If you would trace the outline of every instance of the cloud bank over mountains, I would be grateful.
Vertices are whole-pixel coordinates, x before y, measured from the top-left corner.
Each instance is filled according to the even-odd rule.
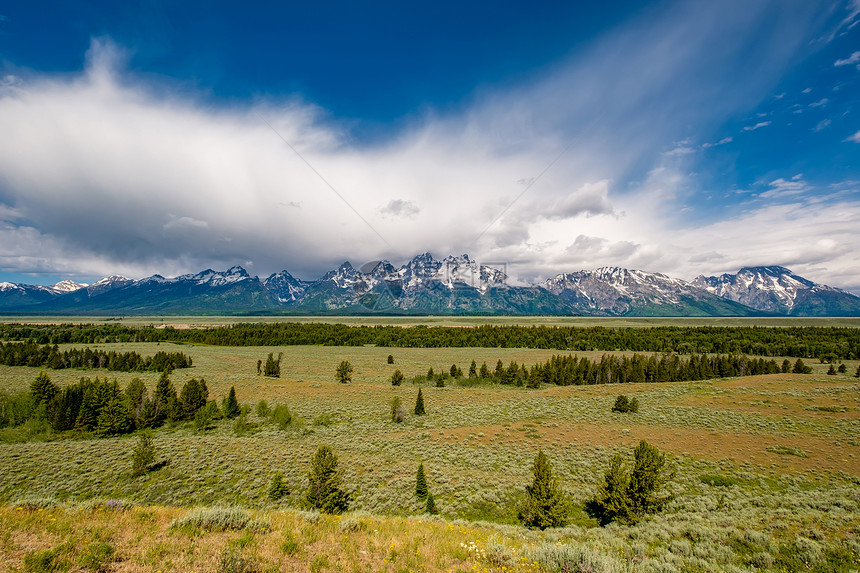
[[[784,75],[834,21],[845,30],[843,12],[823,17],[812,3],[799,2],[789,10],[777,2],[733,4],[669,3],[632,18],[560,64],[532,72],[518,85],[478,86],[469,104],[456,112],[420,112],[407,124],[372,142],[355,141],[348,126],[308,101],[261,96],[253,101],[219,101],[178,81],[137,72],[128,64],[133,55],[107,37],[94,38],[80,73],[56,74],[22,69],[0,80],[0,266],[4,271],[89,279],[115,274],[138,277],[241,265],[262,276],[285,268],[307,280],[347,259],[356,264],[385,258],[398,264],[419,251],[443,256],[467,252],[482,261],[506,261],[509,275],[532,281],[558,271],[612,265],[649,270],[687,278],[755,265],[783,265],[820,282],[860,291],[859,183],[844,169],[834,175],[768,167],[742,188],[708,172],[729,169],[750,140],[786,121],[776,110],[761,111],[763,101],[788,106],[791,98],[774,96]],[[828,118],[825,132],[853,154],[859,125],[852,115]],[[809,95],[805,115],[830,113],[818,93]],[[836,62],[837,73],[855,73],[851,66]]]

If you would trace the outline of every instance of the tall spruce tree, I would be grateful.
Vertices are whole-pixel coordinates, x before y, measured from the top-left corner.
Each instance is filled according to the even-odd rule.
[[[630,523],[632,516],[632,503],[628,494],[629,482],[629,476],[624,466],[621,454],[617,454],[611,459],[609,469],[605,475],[604,480],[594,498],[586,502],[585,509],[591,516],[599,520],[602,526],[614,521],[621,523]]]
[[[154,403],[156,412],[155,419],[155,425],[160,425],[167,421],[176,419],[177,409],[177,396],[175,388],[169,376],[169,370],[164,370],[156,384],[154,395]]]
[[[341,361],[341,362],[336,369],[336,379],[341,383],[347,383],[351,381],[353,371],[353,367],[349,361]]]
[[[224,398],[224,402],[222,408],[224,417],[231,419],[238,417],[240,415],[241,411],[240,407],[238,403],[234,386],[231,386],[228,396]]]
[[[154,463],[155,457],[155,449],[153,443],[151,434],[148,432],[143,432],[140,436],[136,445],[133,451],[132,468],[131,474],[135,477],[142,475],[147,472],[150,466]]]
[[[642,440],[634,451],[634,465],[630,475],[629,494],[634,512],[640,516],[660,511],[672,496],[661,496],[657,494],[671,478],[673,473],[668,470],[665,455],[657,448]]]
[[[269,353],[264,367],[264,375],[268,377],[280,377],[280,362],[282,358],[282,353],[279,353],[278,360],[274,360],[273,353]]]
[[[566,524],[570,509],[570,505],[553,474],[549,460],[540,449],[533,463],[533,471],[534,477],[532,485],[526,487],[526,498],[519,512],[519,518],[526,526],[535,528],[544,529],[548,527],[560,527]]]
[[[415,494],[418,499],[423,500],[427,498],[428,492],[428,488],[425,474],[423,464],[423,462],[419,464],[416,476],[416,483]]]
[[[414,410],[414,415],[425,415],[425,409],[422,391],[420,387],[418,393]]]
[[[124,434],[133,430],[133,422],[127,405],[124,400],[118,384],[115,380],[109,387],[109,397],[106,403],[99,413],[96,430],[99,435],[103,437],[107,437]]]
[[[327,445],[320,445],[312,461],[311,468],[308,475],[309,483],[305,498],[308,504],[322,512],[333,514],[341,514],[348,509],[350,495],[341,489],[341,476],[338,470],[338,461],[336,456]]]

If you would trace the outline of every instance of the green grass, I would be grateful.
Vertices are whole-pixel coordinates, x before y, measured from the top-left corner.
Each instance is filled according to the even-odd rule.
[[[857,471],[860,389],[855,379],[814,374],[672,384],[626,385],[622,392],[639,400],[640,412],[622,417],[610,413],[619,388],[610,386],[527,389],[479,384],[467,387],[449,380],[444,389],[422,381],[427,416],[411,415],[418,388],[409,380],[432,366],[439,373],[455,363],[466,371],[471,360],[537,363],[557,352],[548,350],[464,348],[442,349],[341,348],[337,347],[235,348],[182,346],[193,357],[195,368],[173,372],[177,389],[188,377],[205,378],[214,399],[235,386],[241,403],[286,404],[297,421],[281,431],[275,422],[249,414],[248,427],[238,435],[233,421],[222,420],[200,433],[189,423],[161,429],[154,434],[158,470],[131,478],[131,454],[136,436],[0,444],[0,498],[16,525],[0,529],[0,539],[22,538],[0,544],[0,559],[11,554],[23,571],[26,552],[33,568],[106,563],[118,557],[134,571],[129,540],[78,535],[74,549],[61,545],[64,534],[42,516],[58,507],[68,514],[68,528],[82,527],[83,516],[110,514],[151,541],[140,563],[174,563],[163,570],[197,570],[181,550],[181,539],[211,539],[216,548],[198,562],[217,568],[220,557],[231,563],[316,563],[321,570],[373,563],[379,571],[391,555],[399,570],[419,569],[416,555],[439,545],[447,548],[428,570],[512,567],[526,553],[546,571],[582,560],[608,571],[634,559],[642,570],[700,570],[703,561],[714,571],[745,567],[773,568],[817,555],[837,568],[854,558],[860,524]],[[671,486],[675,499],[662,514],[631,527],[598,528],[581,510],[582,503],[593,495],[614,452],[625,454],[642,438],[668,452],[678,473]],[[517,526],[516,507],[531,479],[531,465],[538,448],[547,453],[561,485],[577,507],[569,528],[539,534]],[[301,513],[310,459],[321,443],[331,446],[339,457],[345,487],[354,494],[351,509],[364,512],[329,523],[328,518]],[[401,542],[424,506],[414,495],[416,467],[422,462],[441,517],[420,542],[406,550]],[[39,369],[3,367],[0,372],[4,390],[26,389]],[[256,360],[283,351],[281,379],[256,375]],[[336,384],[333,373],[340,360],[351,360],[355,370],[351,384]],[[274,502],[267,493],[275,472],[281,472],[289,494]],[[65,385],[97,371],[48,371],[53,380]],[[264,522],[247,537],[248,529],[199,525],[194,515],[207,517],[210,524]],[[396,395],[404,403],[405,420],[398,424],[390,422],[389,403]],[[97,372],[125,382],[138,375],[153,389],[158,375]],[[170,344],[109,345],[149,355]],[[407,376],[403,386],[392,387],[388,379],[395,368]],[[444,536],[448,526],[466,532],[455,541]],[[239,543],[241,551],[224,552],[225,539]],[[482,552],[459,546],[475,540]],[[25,550],[25,540],[43,540]]]

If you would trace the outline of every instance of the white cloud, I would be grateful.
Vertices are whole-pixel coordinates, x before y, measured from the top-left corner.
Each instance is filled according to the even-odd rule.
[[[771,125],[772,121],[766,121],[764,122],[759,122],[751,126],[747,126],[743,127],[743,131],[752,131]]]
[[[827,98],[822,98],[821,100],[809,104],[809,107],[815,108],[820,107],[824,107],[829,103],[829,99]]]
[[[813,129],[814,132],[819,132],[825,129],[831,125],[832,121],[829,119],[824,119],[819,122]]]
[[[847,58],[843,59],[839,59],[834,62],[834,66],[842,66],[855,64],[860,62],[860,51],[855,51]]]
[[[544,276],[577,266],[616,264],[671,273],[692,269],[685,228],[690,166],[697,154],[679,153],[669,160],[660,150],[698,147],[683,138],[718,133],[721,125],[770,97],[780,75],[804,46],[817,12],[804,4],[761,39],[762,26],[773,14],[762,2],[742,11],[704,3],[681,3],[671,9],[654,8],[601,39],[585,51],[517,87],[482,92],[463,112],[414,118],[409,127],[365,146],[352,146],[349,134],[306,101],[261,99],[252,104],[223,107],[167,85],[152,86],[122,68],[128,55],[105,39],[94,40],[83,73],[58,76],[32,74],[4,83],[0,95],[0,216],[0,268],[8,271],[68,273],[91,278],[116,273],[138,277],[156,273],[168,275],[247,262],[262,276],[285,268],[303,278],[313,278],[344,260],[365,261],[387,258],[397,263],[427,249],[439,256],[467,251],[478,260],[507,261],[514,275]],[[727,32],[756,39],[762,66],[750,64],[745,43],[719,44]],[[343,201],[258,117],[258,113],[343,196]],[[735,244],[717,249],[731,262],[746,246]],[[729,136],[702,149],[732,142]],[[716,241],[699,252],[716,251]],[[744,89],[722,90],[729,83]]]
[[[860,143],[860,131],[859,131],[844,140],[845,142],[849,142]]]
[[[400,199],[393,199],[384,207],[379,209],[380,213],[385,216],[413,218],[420,213],[420,207],[412,201]]]
[[[779,178],[768,183],[769,190],[759,194],[758,198],[773,198],[803,194],[813,188],[803,179],[803,174],[797,174],[789,180],[783,178]]]
[[[707,149],[728,144],[729,143],[733,142],[733,137],[729,136],[714,143],[708,142],[702,144],[702,149]]]

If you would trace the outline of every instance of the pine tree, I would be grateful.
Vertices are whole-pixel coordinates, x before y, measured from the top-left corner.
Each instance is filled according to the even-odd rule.
[[[792,372],[800,374],[806,374],[811,373],[811,368],[805,365],[802,359],[798,358],[793,367]]]
[[[860,378],[860,367],[859,365],[854,375],[854,377]]]
[[[31,384],[30,391],[34,408],[38,408],[42,404],[48,405],[51,401],[59,392],[59,387],[50,380],[49,376],[42,371]]]
[[[422,392],[420,387],[418,393],[414,410],[414,415],[425,415],[425,409],[423,397]]]
[[[387,363],[390,364],[394,364],[394,359],[393,355],[389,354],[387,358]]]
[[[434,515],[438,514],[438,512],[432,492],[428,492],[425,507],[425,512],[429,514]]]
[[[836,375],[836,370],[833,365],[834,364],[830,364],[828,371],[825,373],[828,375]]]
[[[791,364],[789,360],[788,359],[784,359],[784,360],[781,367],[781,372],[784,373],[789,373],[791,370]]]
[[[404,379],[403,373],[399,370],[395,370],[390,379],[392,385],[397,386],[401,385]]]
[[[533,470],[534,477],[532,485],[526,487],[527,497],[519,512],[519,518],[526,526],[542,529],[549,527],[561,527],[566,523],[570,508],[569,503],[560,488],[557,479],[553,477],[550,463],[546,455],[540,449],[534,461]]]
[[[98,418],[96,431],[101,437],[106,437],[118,435],[130,432],[133,428],[133,422],[127,406],[124,402],[120,393],[118,385],[114,382],[115,387],[111,393],[111,395],[107,402],[99,414]]]
[[[843,363],[841,363],[837,369],[838,372],[843,374],[846,373],[847,369],[846,365]]]
[[[224,398],[223,413],[226,418],[231,419],[238,417],[241,412],[236,396],[235,387],[231,386],[228,396]]]
[[[169,419],[172,420],[176,419],[177,409],[177,397],[175,387],[170,379],[168,370],[165,370],[161,375],[156,385],[154,396],[154,401],[156,412],[156,425],[160,425]]]
[[[472,360],[472,361],[469,368],[468,375],[469,378],[473,378],[477,377],[477,366],[475,360]]]
[[[629,411],[629,401],[626,395],[621,394],[617,397],[612,409],[613,412],[618,412],[625,413]]]
[[[456,364],[452,364],[451,368],[450,369],[450,376],[453,378],[457,378],[458,368]]]
[[[417,471],[416,480],[416,485],[415,494],[417,498],[422,500],[427,498],[428,492],[428,488],[423,466],[423,463],[420,463]]]
[[[634,451],[634,466],[630,476],[628,491],[633,511],[639,516],[659,511],[672,498],[669,496],[659,497],[658,492],[672,477],[671,472],[667,471],[665,455],[656,448],[642,439]]]
[[[341,383],[347,383],[351,381],[351,377],[353,372],[353,367],[349,361],[342,361],[338,366],[336,370],[336,379]]]
[[[273,477],[270,487],[268,491],[268,496],[270,500],[276,501],[280,499],[284,496],[290,493],[288,485],[283,480],[283,476],[281,472],[277,472]]]
[[[490,371],[486,363],[487,362],[484,362],[481,367],[479,372],[480,376],[482,379],[486,379],[490,377]]]
[[[325,513],[338,514],[345,512],[348,508],[349,500],[349,495],[341,489],[341,476],[337,469],[338,459],[327,445],[320,445],[313,459],[308,477],[309,483],[305,498],[309,505]]]
[[[279,352],[279,356],[277,360],[274,360],[273,353],[269,353],[263,370],[264,375],[268,377],[280,377],[280,363],[282,356]]]
[[[133,451],[132,470],[131,475],[135,477],[142,475],[147,472],[150,466],[154,463],[155,457],[155,450],[150,432],[143,432],[140,436],[136,445]]]
[[[617,454],[611,459],[609,469],[605,475],[604,482],[599,488],[596,496],[585,503],[585,508],[588,513],[600,521],[601,525],[605,525],[613,521],[617,521],[621,523],[629,523],[632,516],[631,501],[628,494],[629,480],[629,475],[624,467],[621,455]]]
[[[196,412],[206,404],[206,398],[204,394],[205,383],[202,379],[199,383],[194,377],[184,384],[179,396],[177,407],[177,419],[186,420],[193,420]]]
[[[434,371],[432,367],[431,366],[428,370],[426,377],[427,380],[432,380],[435,376]]]
[[[126,396],[129,406],[129,410],[136,423],[139,423],[142,407],[148,395],[148,391],[141,378],[135,377],[127,384],[125,391]]]

